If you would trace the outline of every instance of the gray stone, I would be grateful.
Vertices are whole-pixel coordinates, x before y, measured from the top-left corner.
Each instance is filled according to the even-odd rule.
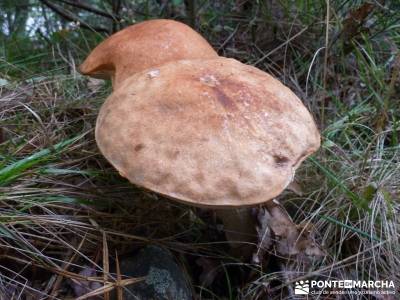
[[[127,287],[124,291],[124,299],[129,300],[177,300],[192,300],[192,295],[190,286],[183,273],[171,254],[167,251],[157,246],[148,246],[143,249],[134,257],[120,260],[121,274],[133,277],[145,277],[145,280],[137,284],[133,284]]]

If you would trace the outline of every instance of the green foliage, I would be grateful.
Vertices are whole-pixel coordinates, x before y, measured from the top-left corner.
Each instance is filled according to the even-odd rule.
[[[0,186],[3,186],[9,184],[18,177],[23,176],[26,171],[36,165],[53,158],[68,146],[79,140],[83,136],[79,136],[61,142],[55,145],[50,148],[44,149],[20,160],[4,167],[0,169]]]

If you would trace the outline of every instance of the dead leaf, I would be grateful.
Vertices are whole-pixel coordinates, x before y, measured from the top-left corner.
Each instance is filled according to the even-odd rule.
[[[276,238],[275,247],[276,252],[281,255],[287,257],[289,256],[296,259],[307,263],[315,259],[319,259],[325,255],[324,251],[318,246],[313,237],[315,231],[312,225],[296,225],[292,220],[284,208],[277,203],[277,200],[268,204],[267,208],[271,216],[268,224]]]
[[[300,196],[304,195],[303,194],[303,192],[301,187],[299,183],[294,180],[287,186],[287,189],[291,191],[297,195]]]
[[[355,9],[350,11],[349,15],[343,22],[343,27],[342,34],[344,37],[344,41],[349,40],[357,36],[364,31],[364,24],[367,18],[376,6],[370,3],[365,3],[359,7]]]
[[[351,11],[350,12],[350,18],[351,18],[355,21],[359,22],[363,22],[368,16],[372,11],[374,9],[375,5],[371,3],[365,3],[359,7],[358,8]]]

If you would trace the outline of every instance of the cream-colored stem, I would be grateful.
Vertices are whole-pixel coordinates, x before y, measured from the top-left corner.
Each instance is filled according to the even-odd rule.
[[[231,255],[236,258],[242,260],[247,260],[251,257],[254,247],[256,240],[256,219],[252,215],[251,208],[241,208],[237,209],[221,209],[216,211],[217,217],[219,217],[223,223],[226,236],[227,240],[230,244],[231,248]]]

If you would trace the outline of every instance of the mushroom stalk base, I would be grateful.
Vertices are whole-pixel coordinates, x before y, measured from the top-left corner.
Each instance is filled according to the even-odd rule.
[[[253,253],[256,239],[256,221],[252,214],[251,208],[241,208],[239,209],[224,209],[216,210],[216,214],[218,218],[220,218],[223,224],[226,237],[227,240],[230,244],[231,249],[230,254],[235,258],[242,260],[242,261],[249,260]]]

